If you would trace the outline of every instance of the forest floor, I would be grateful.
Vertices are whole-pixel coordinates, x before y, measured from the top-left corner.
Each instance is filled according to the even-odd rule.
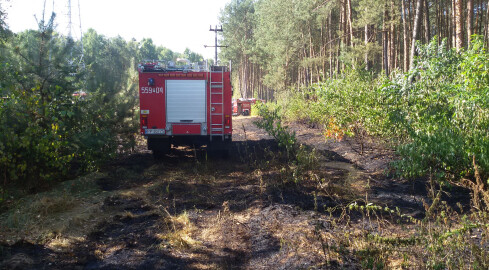
[[[262,130],[253,125],[254,117],[237,117],[233,119],[234,129],[232,156],[225,158],[207,156],[205,149],[178,147],[161,160],[157,160],[143,147],[135,153],[120,158],[112,162],[99,172],[61,183],[53,189],[7,202],[0,211],[0,269],[352,269],[373,268],[377,262],[388,268],[411,268],[417,265],[416,256],[391,251],[388,259],[378,257],[378,251],[372,248],[365,238],[366,233],[376,232],[379,236],[402,236],[416,231],[415,224],[395,214],[369,213],[351,210],[350,204],[387,206],[416,218],[422,218],[430,201],[425,183],[421,181],[405,182],[387,175],[388,164],[394,159],[393,151],[370,141],[361,153],[358,142],[325,140],[320,130],[297,124],[291,126],[300,142],[316,153],[318,160],[317,167],[304,173],[301,181],[284,181],[292,171],[279,157],[277,143]]]

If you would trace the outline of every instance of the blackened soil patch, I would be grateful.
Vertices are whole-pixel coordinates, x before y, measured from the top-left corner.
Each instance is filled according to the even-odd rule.
[[[20,241],[11,246],[5,245],[0,245],[0,269],[38,269],[39,266],[45,266],[51,265],[56,256],[52,251],[46,248],[42,245],[33,244],[28,242]]]
[[[330,197],[318,194],[314,195],[313,191],[308,191],[308,188],[291,184],[287,188],[281,187],[270,187],[267,192],[268,196],[271,200],[271,204],[281,204],[292,205],[300,209],[305,210],[309,210],[324,211],[326,208],[331,207],[337,204],[337,202],[334,202]]]
[[[119,195],[115,195],[106,198],[104,202],[103,209],[111,209],[112,211],[115,209],[122,211],[129,211],[134,214],[142,214],[154,208],[149,205],[140,198],[127,197]]]
[[[122,167],[108,173],[109,176],[98,179],[96,183],[102,190],[107,191],[112,191],[122,189],[128,189],[140,186],[149,182],[152,180],[150,177],[146,177],[141,173],[136,170],[132,170]]]
[[[316,136],[317,131],[305,130],[307,136],[297,136],[301,142],[314,146],[319,157],[319,166],[299,176],[293,175],[295,166],[273,140],[245,119],[242,124],[238,122],[235,126],[243,129],[242,134],[232,138],[241,138],[232,142],[230,158],[208,155],[206,148],[177,147],[157,161],[147,150],[110,162],[102,172],[106,176],[95,181],[102,190],[93,204],[100,216],[81,237],[68,239],[81,239],[69,242],[69,247],[60,251],[25,242],[0,246],[0,268],[5,269],[237,269],[362,269],[352,252],[326,254],[322,241],[333,247],[343,247],[342,237],[370,225],[361,223],[362,213],[351,211],[348,222],[339,216],[348,204],[357,201],[360,205],[368,194],[369,201],[383,206],[398,207],[411,213],[423,210],[422,200],[427,197],[426,186],[418,183],[394,182],[382,174],[377,174],[378,178],[367,178],[379,169],[376,164],[385,163],[384,159],[378,162],[374,156],[367,167],[364,162],[368,157],[349,158],[352,154],[335,150],[348,150],[345,144],[334,148],[326,144],[322,135]],[[91,222],[93,217],[87,215],[80,223]],[[369,180],[370,188],[364,187]]]
[[[184,260],[174,257],[167,251],[161,248],[162,241],[158,236],[159,233],[164,233],[167,229],[161,215],[156,213],[148,213],[140,215],[117,215],[111,220],[98,225],[96,230],[88,235],[87,244],[85,247],[81,245],[76,252],[81,261],[85,261],[85,269],[184,269],[193,260]]]

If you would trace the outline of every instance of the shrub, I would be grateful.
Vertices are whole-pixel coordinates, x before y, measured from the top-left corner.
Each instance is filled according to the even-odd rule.
[[[296,153],[296,147],[297,141],[294,132],[290,132],[287,126],[282,123],[281,107],[273,105],[269,103],[267,104],[259,104],[257,107],[258,115],[262,117],[254,122],[256,126],[263,129],[270,135],[278,142],[279,146],[285,148],[287,155],[289,159],[294,157]]]
[[[427,175],[441,181],[450,181],[470,187],[476,185],[480,188],[487,190],[487,186],[480,180],[489,178],[489,138],[487,133],[489,122],[489,57],[481,41],[476,38],[467,51],[460,54],[453,50],[447,50],[445,40],[439,46],[435,38],[430,44],[419,46],[419,55],[410,71],[397,77],[383,87],[382,93],[392,129],[401,134],[398,152],[403,158],[395,164],[401,175],[409,178]]]
[[[255,122],[255,125],[263,129],[277,141],[279,146],[286,150],[285,151],[288,163],[285,171],[286,173],[285,182],[290,178],[295,182],[301,181],[304,177],[305,171],[312,170],[317,166],[317,158],[315,150],[298,143],[294,132],[290,131],[288,127],[282,123],[282,117],[281,107],[273,104],[274,103],[269,103],[265,104],[259,104],[257,108],[258,113],[261,118]]]

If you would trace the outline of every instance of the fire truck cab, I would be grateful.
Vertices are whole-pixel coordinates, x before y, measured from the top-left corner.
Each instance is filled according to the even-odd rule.
[[[147,138],[148,149],[152,150],[155,156],[160,156],[168,152],[172,145],[194,145],[198,146],[207,145],[208,148],[219,149],[229,148],[232,137],[232,105],[231,101],[232,91],[229,68],[224,66],[205,66],[196,64],[176,67],[173,63],[166,63],[162,61],[146,61],[138,64],[139,80],[140,118],[140,133]]]

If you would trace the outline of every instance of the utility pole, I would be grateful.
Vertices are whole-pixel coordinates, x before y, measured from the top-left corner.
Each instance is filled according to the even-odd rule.
[[[215,44],[214,46],[204,45],[205,48],[210,47],[214,47],[215,49],[215,61],[214,65],[217,65],[217,59],[218,61],[217,54],[217,48],[220,47],[229,47],[227,46],[222,46],[218,45],[218,32],[223,32],[222,26],[219,27],[221,28],[217,28],[217,24],[213,30],[212,26],[211,25],[209,31],[214,31],[215,33]]]
[[[73,39],[72,34],[72,9],[71,0],[68,0],[68,7],[67,5],[68,11],[67,15],[68,19],[68,27],[67,25],[68,31],[68,37],[69,39]]]

